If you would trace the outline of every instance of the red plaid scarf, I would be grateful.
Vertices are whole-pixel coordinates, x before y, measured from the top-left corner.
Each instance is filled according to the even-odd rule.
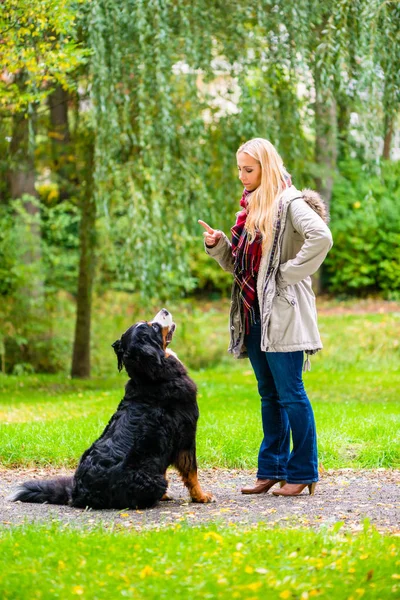
[[[243,304],[245,321],[245,332],[247,335],[250,331],[250,324],[254,324],[257,314],[258,307],[257,296],[257,277],[262,255],[262,238],[261,233],[257,230],[255,240],[250,244],[248,233],[245,228],[245,224],[247,216],[247,208],[249,191],[244,190],[240,203],[243,210],[238,213],[235,225],[231,228],[232,236],[232,254],[234,258],[234,278],[240,289],[240,296]],[[285,179],[285,183],[287,187],[291,187],[291,179],[289,175]]]
[[[250,244],[249,237],[245,228],[245,224],[247,216],[247,198],[250,192],[245,189],[239,204],[244,209],[238,213],[235,225],[231,228],[232,236],[232,254],[234,258],[234,278],[240,289],[240,296],[244,307],[245,325],[245,331],[247,335],[250,330],[250,323],[254,323],[256,317],[255,310],[257,290],[256,289],[257,275],[259,268],[262,255],[261,233],[257,231],[255,240]]]

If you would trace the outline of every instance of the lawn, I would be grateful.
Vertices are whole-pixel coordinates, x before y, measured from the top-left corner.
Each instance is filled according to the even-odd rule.
[[[24,381],[24,387],[4,388],[0,393],[0,463],[8,467],[31,465],[73,466],[83,451],[101,432],[122,396],[126,376],[122,375],[109,382],[97,381],[97,390],[94,381],[77,383],[59,378],[36,378],[36,388],[29,387]],[[400,408],[396,393],[400,383],[400,376],[393,372],[385,373],[367,372],[362,375],[353,370],[331,376],[325,371],[319,373],[317,368],[307,376],[309,394],[313,401],[319,437],[319,454],[323,468],[364,467],[398,467],[400,463],[399,427],[400,423]],[[198,385],[201,416],[198,428],[198,465],[205,467],[255,467],[258,447],[261,437],[259,406],[254,377],[246,361],[244,371],[235,367],[218,367],[191,373]]]
[[[158,531],[129,531],[116,524],[110,530],[105,526],[89,531],[58,525],[26,525],[0,530],[0,597],[9,599],[130,598],[230,598],[261,599],[267,596],[300,600],[316,597],[353,600],[398,597],[400,592],[399,537],[380,534],[365,524],[365,532],[350,534],[341,529],[341,523],[317,531],[271,527],[261,522],[257,527],[211,525],[192,528],[183,523]],[[304,379],[317,419],[320,465],[324,468],[400,468],[400,407],[397,399],[400,386],[399,311],[387,314],[321,315],[320,326],[325,349],[312,358],[312,370]],[[97,308],[94,327],[93,379],[86,381],[71,380],[66,372],[56,375],[0,376],[0,464],[5,467],[44,466],[74,466],[83,450],[100,434],[123,395],[126,374],[116,372],[116,360],[109,345],[134,321],[148,316],[118,301],[108,310]],[[255,379],[248,361],[236,361],[225,353],[228,343],[227,320],[228,302],[194,304],[184,302],[170,308],[179,324],[173,347],[185,363],[198,386],[198,398],[201,415],[198,428],[198,467],[255,467],[261,427]],[[67,313],[56,335],[67,335],[72,322]]]
[[[317,424],[320,463],[324,468],[377,467],[398,468],[400,464],[400,406],[397,399],[400,386],[400,350],[399,346],[400,312],[386,314],[331,315],[319,318],[325,349],[312,358],[312,372],[304,374],[305,385],[314,408]],[[71,380],[67,374],[0,377],[0,464],[9,467],[30,465],[74,466],[83,450],[99,435],[122,397],[126,373],[116,374],[116,359],[108,344],[118,336],[114,331],[123,330],[120,304],[116,303],[110,311],[98,310],[96,327],[108,333],[100,339],[95,355],[95,377],[88,381]],[[181,317],[173,347],[190,367],[190,372],[198,387],[198,398],[201,415],[198,428],[198,458],[200,467],[255,467],[258,447],[261,439],[260,405],[254,375],[248,360],[237,361],[227,355],[226,301],[201,305],[185,304],[173,308]],[[205,359],[207,346],[212,357],[219,353],[220,357],[205,368],[201,366]],[[139,317],[133,314],[125,317],[125,326]],[[108,366],[100,377],[99,361]]]
[[[400,590],[400,538],[380,535],[366,524],[365,531],[355,535],[340,532],[341,522],[329,530],[319,531],[272,529],[260,524],[254,528],[209,526],[200,528],[177,525],[160,531],[130,532],[96,530],[79,531],[54,525],[21,527],[0,532],[0,551],[2,566],[0,577],[0,593],[2,598],[12,600],[25,598],[58,599],[109,599],[120,598],[157,599],[166,598],[193,599],[216,598],[260,599],[267,597],[304,600],[315,597],[353,600],[373,598],[397,598]]]

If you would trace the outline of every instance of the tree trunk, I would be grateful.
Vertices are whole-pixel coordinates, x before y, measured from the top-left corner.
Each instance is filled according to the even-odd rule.
[[[58,157],[58,148],[66,143],[70,141],[68,114],[68,92],[58,85],[53,92],[49,95],[48,100],[50,111],[51,130],[50,135],[52,139],[53,151],[57,159]]]
[[[315,148],[315,160],[318,170],[318,175],[316,179],[317,188],[326,204],[329,211],[331,201],[334,176],[337,164],[338,149],[337,122],[337,105],[332,93],[329,89],[325,89],[321,84],[319,71],[316,67],[315,74],[315,90],[316,94],[315,109],[315,129],[316,133]],[[314,277],[313,280],[318,293],[324,292],[324,272],[322,266]]]
[[[50,128],[48,134],[51,139],[53,164],[52,169],[57,177],[59,188],[59,196],[62,201],[70,196],[69,187],[73,182],[76,183],[75,161],[71,162],[71,156],[75,155],[69,147],[71,142],[71,138],[69,128],[68,107],[69,95],[59,84],[48,98],[48,102],[50,111]]]
[[[92,172],[93,166],[93,149],[91,149],[91,156],[88,166],[85,190],[81,197],[80,247],[80,256],[77,299],[77,308],[74,343],[72,361],[71,376],[77,378],[89,378],[91,369],[90,354],[91,312],[93,281],[94,277],[95,247],[95,234],[96,206],[94,197]]]
[[[18,113],[13,116],[12,138],[10,144],[10,161],[11,165],[9,174],[11,194],[12,198],[20,198],[24,194],[29,194],[30,196],[37,197],[37,193],[35,189],[34,155],[32,145],[29,139],[29,127],[32,126],[32,120],[29,120],[24,113]]]
[[[35,217],[40,214],[40,205],[33,200],[38,197],[35,187],[34,141],[29,138],[34,136],[34,131],[29,129],[34,125],[33,115],[28,119],[24,113],[18,113],[13,116],[12,138],[10,144],[10,168],[9,175],[11,195],[13,199],[26,197],[23,204],[26,211],[33,219],[29,226],[29,234],[25,236],[24,243],[26,250],[22,257],[24,264],[29,265],[38,264],[41,258],[41,234],[40,225],[35,221]],[[28,278],[29,284],[25,289],[26,299],[29,305],[33,297],[37,302],[43,291],[43,280],[37,280],[41,268],[32,270],[37,276]]]
[[[390,159],[390,155],[392,139],[394,131],[394,122],[395,118],[393,114],[388,114],[386,111],[384,121],[384,144],[383,149],[382,158],[388,160]]]
[[[12,129],[10,145],[10,164],[8,176],[12,199],[20,199],[26,214],[22,216],[16,211],[14,224],[16,239],[16,247],[20,264],[21,284],[13,292],[13,296],[15,309],[10,313],[10,318],[18,332],[19,337],[27,339],[26,343],[17,342],[14,336],[6,337],[4,344],[3,369],[8,364],[10,368],[19,363],[31,363],[36,369],[40,362],[37,358],[35,349],[42,344],[48,333],[46,317],[44,277],[42,259],[40,212],[40,206],[35,186],[35,163],[34,159],[35,135],[34,127],[35,123],[34,111],[31,106],[28,114],[17,113],[12,116]]]
[[[337,141],[337,107],[335,99],[329,90],[323,90],[319,89],[319,81],[316,75],[315,85],[316,89],[315,116],[315,128],[316,132],[315,151],[315,159],[318,166],[318,176],[316,180],[318,190],[329,208],[332,194],[334,174],[336,169],[338,152]]]
[[[337,123],[338,145],[338,158],[345,158],[348,151],[349,128],[350,124],[351,98],[346,96],[341,95],[337,100],[337,110],[338,116]]]

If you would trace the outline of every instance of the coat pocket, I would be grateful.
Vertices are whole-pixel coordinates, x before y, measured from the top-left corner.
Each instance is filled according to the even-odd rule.
[[[288,288],[277,288],[275,296],[273,301],[268,330],[268,337],[270,342],[274,345],[290,344],[292,339],[296,337],[297,321],[296,315],[297,309],[297,299],[294,293]]]
[[[282,298],[289,304],[293,307],[295,307],[297,303],[297,299],[295,294],[290,292],[289,288],[277,288],[276,293],[276,297],[280,297]]]
[[[272,306],[268,331],[268,339],[272,346],[281,349],[292,347],[307,349],[318,349],[322,347],[321,341],[319,336],[315,303],[315,296],[311,287],[311,281],[304,280],[294,285],[290,285],[283,288],[277,287]]]

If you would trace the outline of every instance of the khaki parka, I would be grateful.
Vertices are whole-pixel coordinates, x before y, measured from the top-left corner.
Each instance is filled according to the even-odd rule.
[[[325,205],[317,192],[310,190],[299,191],[292,186],[283,192],[278,201],[278,209],[273,232],[274,240],[270,250],[262,257],[257,279],[257,293],[260,309],[262,329],[261,350],[268,352],[282,352],[303,351],[312,354],[323,348],[318,329],[315,297],[311,283],[311,275],[317,271],[333,244],[331,233],[327,225],[328,218]],[[228,350],[237,358],[243,358],[247,356],[244,340],[244,319],[239,287],[234,280],[232,288],[230,319],[230,328],[231,338]],[[230,241],[224,233],[214,248],[205,246],[206,252],[216,260],[224,270],[233,273],[234,263]]]

